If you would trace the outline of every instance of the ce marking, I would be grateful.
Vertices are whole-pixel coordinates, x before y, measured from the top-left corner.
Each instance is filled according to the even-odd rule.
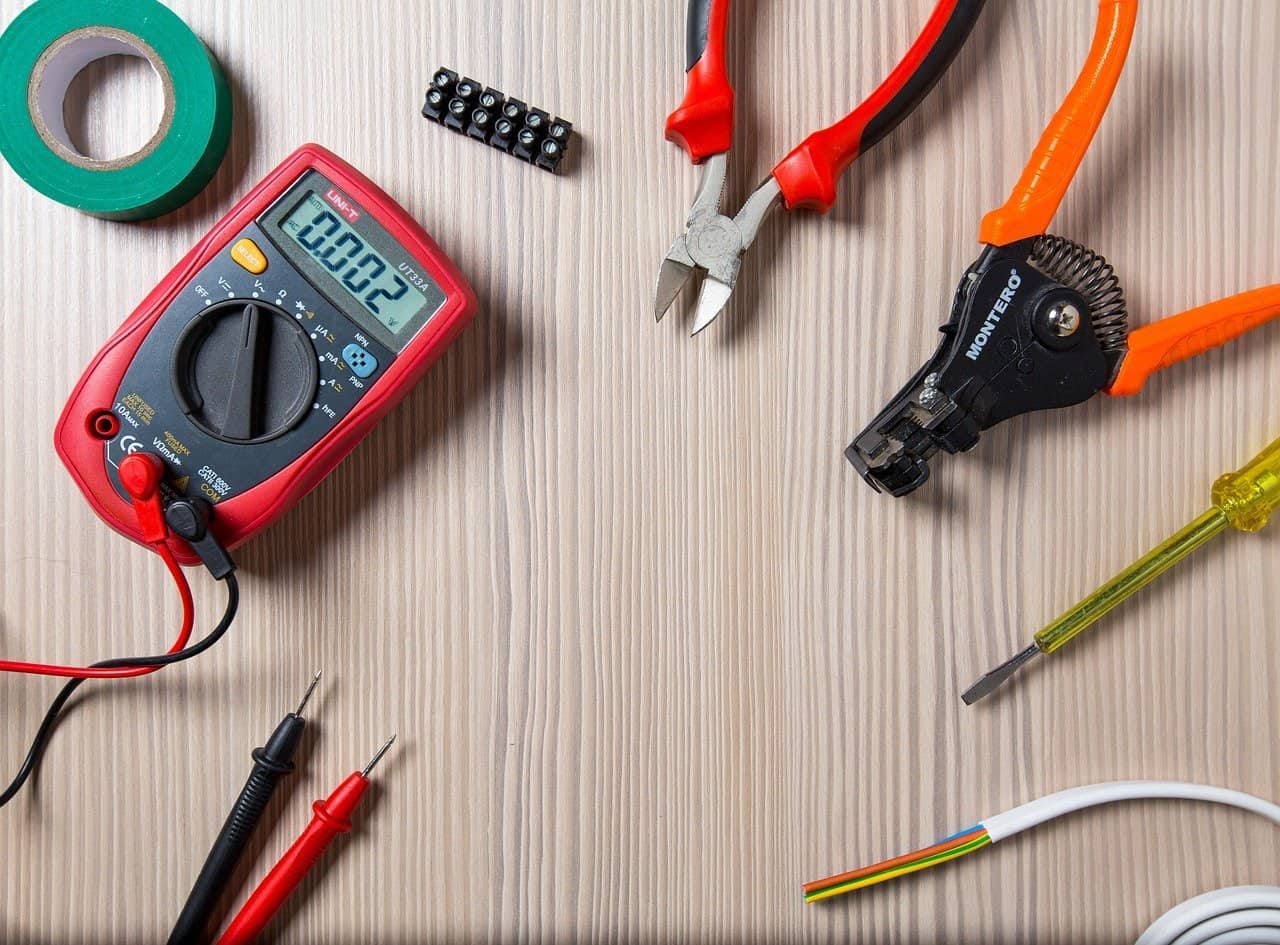
[[[126,435],[120,439],[119,444],[122,451],[125,455],[130,455],[138,452],[143,449],[144,444],[136,436],[130,435]]]

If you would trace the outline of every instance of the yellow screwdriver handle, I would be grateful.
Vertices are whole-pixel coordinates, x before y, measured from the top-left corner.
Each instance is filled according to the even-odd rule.
[[[1222,476],[1213,486],[1213,508],[1114,578],[1038,633],[1035,638],[1037,646],[1045,653],[1053,653],[1157,578],[1229,527],[1248,532],[1257,532],[1264,528],[1280,504],[1280,440],[1276,440],[1240,471]]]
[[[1223,513],[1234,528],[1247,532],[1257,532],[1267,526],[1273,513],[1280,505],[1280,440],[1276,440],[1240,471],[1222,476],[1213,486],[1213,503]]]
[[[1034,636],[1036,643],[1044,653],[1053,653],[1108,614],[1228,527],[1228,519],[1219,509],[1206,513],[1104,585]]]

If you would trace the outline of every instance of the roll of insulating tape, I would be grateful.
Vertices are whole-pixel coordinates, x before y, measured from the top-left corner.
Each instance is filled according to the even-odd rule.
[[[16,18],[0,37],[0,153],[22,178],[45,196],[95,216],[118,220],[150,219],[175,209],[192,199],[212,178],[224,158],[230,137],[232,113],[230,94],[220,65],[188,26],[158,0],[38,0]],[[89,62],[119,54],[141,57],[151,64],[163,87],[164,113],[155,135],[139,152],[120,158],[100,161],[81,154],[70,140],[64,117],[64,100],[74,78]]]

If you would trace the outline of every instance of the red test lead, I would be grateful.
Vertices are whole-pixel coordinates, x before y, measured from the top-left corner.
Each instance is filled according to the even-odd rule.
[[[247,945],[256,938],[301,882],[333,840],[352,829],[350,817],[371,784],[368,775],[392,746],[396,738],[394,734],[379,750],[362,771],[352,773],[324,801],[318,800],[313,804],[314,816],[307,828],[258,886],[219,940],[217,945]]]
[[[162,462],[154,453],[138,452],[127,456],[120,462],[118,470],[121,481],[128,493],[145,542],[161,557],[174,581],[182,604],[183,619],[175,641],[168,654],[180,652],[189,641],[194,624],[194,604],[187,578],[167,544],[170,535],[160,492],[165,470]],[[0,672],[6,672],[87,679],[100,678],[128,678],[156,672],[162,666],[72,666],[0,659]]]

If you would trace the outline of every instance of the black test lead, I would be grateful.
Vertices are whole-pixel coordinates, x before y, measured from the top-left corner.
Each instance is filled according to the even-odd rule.
[[[168,940],[168,945],[201,945],[211,939],[211,922],[214,910],[281,778],[295,770],[293,762],[305,724],[303,713],[322,675],[322,671],[317,671],[296,709],[284,717],[265,744],[252,752],[253,769],[214,843]]]
[[[325,800],[317,800],[313,805],[314,816],[305,830],[254,891],[218,941],[218,945],[250,945],[279,911],[331,843],[340,835],[352,831],[353,825],[350,818],[371,785],[369,775],[390,749],[398,736],[392,734],[363,769],[352,773]]]

